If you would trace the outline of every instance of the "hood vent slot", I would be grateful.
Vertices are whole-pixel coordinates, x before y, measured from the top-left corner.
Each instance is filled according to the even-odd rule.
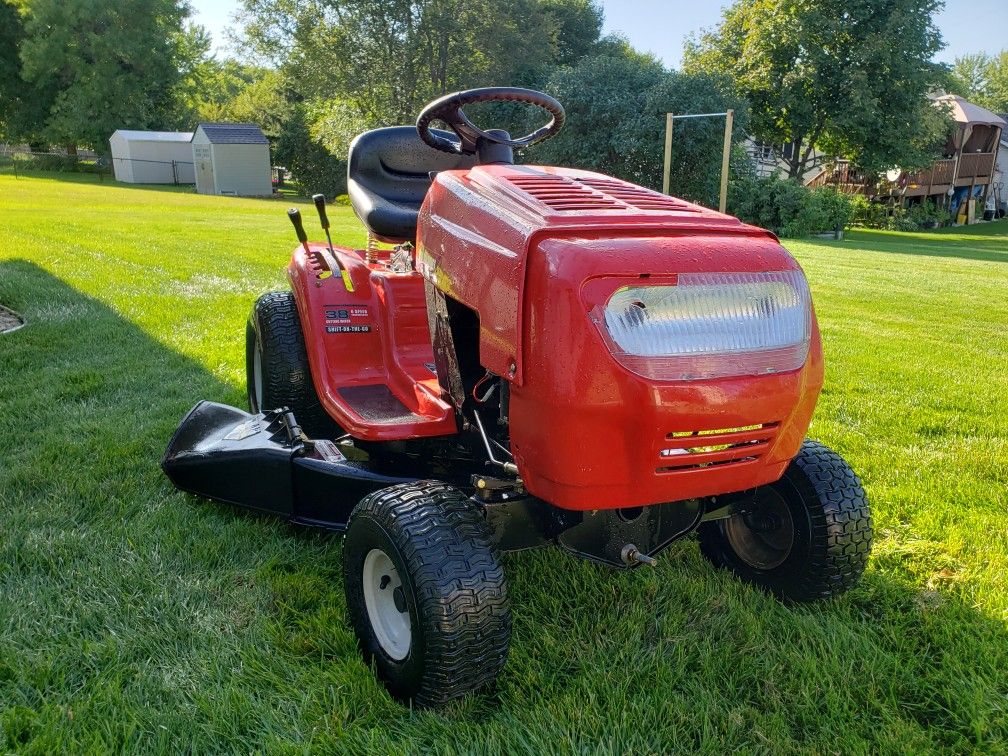
[[[604,210],[621,210],[625,209],[621,204],[612,198],[607,197],[567,178],[551,174],[508,176],[510,182],[540,202],[555,210],[564,211],[599,209]]]
[[[573,179],[566,176],[546,173],[529,173],[507,176],[508,181],[541,203],[557,211],[603,210],[608,211],[657,211],[700,212],[698,207],[645,188],[616,179],[590,177]]]
[[[698,212],[698,208],[680,200],[662,194],[655,191],[619,180],[603,178],[580,178],[576,180],[585,185],[627,204],[631,208],[641,210],[670,210],[682,212]]]

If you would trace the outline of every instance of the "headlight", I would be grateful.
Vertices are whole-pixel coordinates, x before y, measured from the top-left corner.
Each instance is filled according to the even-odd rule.
[[[622,364],[642,376],[660,380],[685,380],[783,372],[800,368],[808,356],[811,327],[811,306],[808,285],[801,270],[759,273],[680,273],[676,285],[626,286],[615,291],[596,320],[611,351]]]

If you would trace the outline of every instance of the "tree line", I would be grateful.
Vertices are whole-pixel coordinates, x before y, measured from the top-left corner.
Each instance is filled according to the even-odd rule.
[[[1008,54],[966,56],[947,68],[932,61],[944,43],[933,22],[940,0],[866,0],[852,5],[823,0],[739,0],[725,10],[721,23],[688,41],[681,70],[672,71],[618,37],[602,36],[602,10],[595,0],[345,0],[241,0],[235,43],[239,59],[216,59],[207,30],[193,23],[185,0],[0,0],[0,140],[107,150],[108,137],[117,128],[191,129],[200,121],[250,121],[260,124],[272,141],[275,162],[288,166],[309,188],[335,193],[343,190],[346,148],[354,135],[368,128],[412,121],[424,103],[445,92],[483,85],[515,85],[543,89],[559,97],[569,112],[562,134],[538,147],[527,159],[598,169],[651,187],[660,187],[664,113],[737,111],[733,170],[743,174],[749,165],[739,145],[747,134],[770,145],[789,144],[788,171],[797,180],[823,155],[845,156],[867,170],[923,166],[935,157],[950,123],[926,96],[937,89],[955,91],[993,109],[1008,110]],[[678,194],[708,203],[716,196],[721,134],[719,123],[690,122],[674,137],[673,182]],[[490,107],[474,115],[521,132],[535,116],[511,107]]]

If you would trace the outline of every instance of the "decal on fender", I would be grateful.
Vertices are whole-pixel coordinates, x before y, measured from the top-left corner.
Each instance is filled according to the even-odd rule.
[[[334,334],[347,333],[367,333],[371,331],[372,327],[367,306],[362,305],[329,304],[324,305],[325,327],[326,333]]]

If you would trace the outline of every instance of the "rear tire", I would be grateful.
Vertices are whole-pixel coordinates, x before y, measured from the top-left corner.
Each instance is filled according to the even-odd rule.
[[[313,383],[297,309],[292,292],[272,292],[261,295],[255,302],[246,327],[246,356],[247,390],[250,409],[254,413],[286,407],[292,410],[300,425],[310,437],[333,437],[341,434],[340,429],[321,406]]]
[[[369,495],[356,506],[349,519],[343,547],[343,568],[348,612],[363,655],[393,696],[422,708],[439,706],[493,683],[507,659],[511,622],[506,585],[496,545],[479,507],[455,488],[433,480],[392,486]]]
[[[806,441],[779,481],[757,489],[749,511],[721,520],[703,523],[697,531],[701,553],[715,566],[728,569],[744,580],[766,589],[787,600],[801,602],[823,599],[842,593],[858,581],[866,565],[872,541],[872,522],[868,503],[860,480],[841,456],[815,441]]]

